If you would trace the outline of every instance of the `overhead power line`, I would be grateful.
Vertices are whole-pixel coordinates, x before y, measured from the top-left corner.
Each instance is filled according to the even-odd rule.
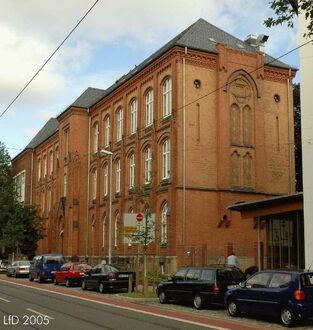
[[[21,95],[36,77],[40,72],[47,64],[58,51],[81,23],[96,5],[100,0],[96,0],[94,3],[74,27],[68,34],[66,37],[60,44],[53,52],[44,63],[37,71],[28,82],[16,96],[0,115],[0,118],[4,115],[15,102]]]

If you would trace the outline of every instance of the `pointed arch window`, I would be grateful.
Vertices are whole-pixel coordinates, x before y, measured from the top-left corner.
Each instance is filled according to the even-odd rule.
[[[247,152],[243,158],[243,183],[245,187],[252,187],[252,156],[248,153]]]
[[[50,165],[48,166],[50,166],[49,171],[50,176],[53,172],[53,151],[51,150],[49,154],[49,158],[50,162],[49,161]]]
[[[247,105],[243,107],[243,144],[246,146],[251,146],[252,144],[252,112],[251,108]]]
[[[238,187],[240,186],[240,175],[241,171],[240,164],[240,156],[236,151],[232,153],[231,158],[231,186]]]
[[[240,109],[238,105],[236,104],[232,104],[231,107],[230,111],[230,115],[231,135],[231,144],[234,145],[239,145],[240,143]]]

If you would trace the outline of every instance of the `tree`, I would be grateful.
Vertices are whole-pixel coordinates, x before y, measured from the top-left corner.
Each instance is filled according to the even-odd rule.
[[[307,28],[307,32],[303,35],[308,39],[313,36],[313,0],[273,0],[269,2],[271,9],[273,9],[276,16],[276,18],[270,17],[263,22],[268,27],[270,27],[285,23],[290,27],[294,27],[294,18],[300,14],[300,13],[304,13],[305,17],[308,22]]]
[[[6,254],[14,252],[20,253],[20,252],[30,257],[36,253],[38,239],[39,240],[44,237],[43,232],[44,229],[42,223],[37,207],[33,205],[26,205],[18,200],[14,179],[12,178],[11,171],[11,160],[9,155],[5,148],[4,144],[0,142],[0,245],[2,248],[2,254]]]
[[[303,190],[302,167],[302,155],[301,132],[301,117],[300,94],[300,83],[293,85],[294,112],[294,130],[295,152],[295,160],[296,182],[296,191],[301,191]]]

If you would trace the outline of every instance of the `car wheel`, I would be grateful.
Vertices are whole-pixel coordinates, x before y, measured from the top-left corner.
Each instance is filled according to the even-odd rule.
[[[204,303],[202,298],[200,294],[198,293],[196,293],[193,298],[193,303],[194,307],[198,310],[202,309],[204,307]]]
[[[282,325],[286,327],[292,327],[296,322],[296,317],[294,313],[290,308],[286,307],[284,307],[281,311],[280,317]]]
[[[159,296],[159,302],[162,304],[166,304],[168,302],[168,298],[164,290],[161,290],[159,293],[158,298]]]
[[[238,306],[236,302],[237,301],[231,300],[229,300],[227,304],[227,307],[229,315],[233,317],[236,317],[240,315],[240,311]]]
[[[54,278],[54,285],[58,285],[59,284],[56,278]]]
[[[70,280],[68,279],[66,279],[65,285],[66,287],[70,287],[71,285]]]
[[[86,290],[87,288],[84,280],[83,279],[82,284],[81,286],[82,290]]]
[[[105,287],[103,283],[101,282],[99,285],[99,291],[100,293],[104,293],[105,291]]]
[[[43,279],[41,277],[39,273],[38,272],[37,277],[39,283],[43,283]]]
[[[31,281],[31,283],[34,279],[31,274],[30,272],[29,277],[29,281]]]

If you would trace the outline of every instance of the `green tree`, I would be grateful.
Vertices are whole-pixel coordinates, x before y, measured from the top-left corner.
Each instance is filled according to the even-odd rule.
[[[273,0],[269,2],[271,9],[273,9],[276,17],[270,17],[265,20],[264,23],[267,27],[270,27],[285,23],[290,27],[294,27],[294,22],[295,16],[299,16],[299,13],[304,13],[305,17],[308,22],[307,28],[307,32],[303,35],[308,39],[313,36],[313,0]]]

